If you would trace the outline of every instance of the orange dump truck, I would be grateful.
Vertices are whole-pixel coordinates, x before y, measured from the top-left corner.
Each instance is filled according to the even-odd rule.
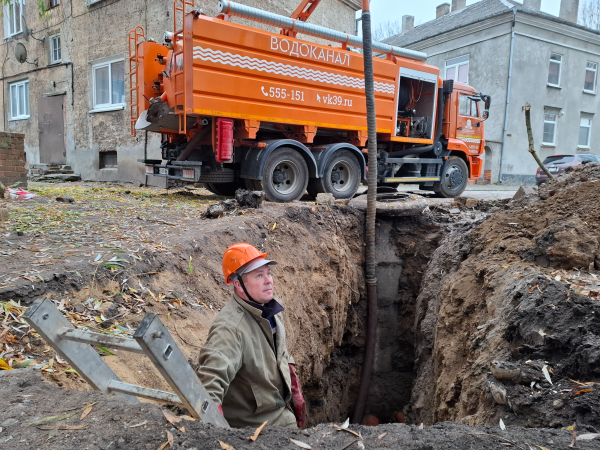
[[[348,198],[354,195],[361,181],[368,176],[365,162],[367,131],[362,54],[349,48],[361,46],[357,37],[223,0],[218,3],[222,14],[215,18],[206,16],[199,9],[186,14],[186,7],[193,6],[189,0],[176,0],[174,6],[174,31],[165,33],[164,45],[145,39],[143,29],[138,27],[130,32],[130,70],[132,135],[139,129],[162,134],[162,160],[143,160],[148,174],[195,183],[204,183],[209,190],[220,195],[232,195],[238,187],[264,191],[269,200],[283,202],[298,199],[304,194],[332,193],[336,198]],[[446,198],[462,194],[468,180],[481,177],[484,146],[484,121],[488,114],[490,98],[465,84],[441,79],[438,68],[424,63],[426,54],[374,42],[374,53],[381,52],[374,61],[378,159],[377,180],[380,185],[396,186],[400,183],[412,183]],[[227,19],[233,15],[281,27],[281,35],[234,23]],[[333,47],[295,38],[297,32],[340,42]]]

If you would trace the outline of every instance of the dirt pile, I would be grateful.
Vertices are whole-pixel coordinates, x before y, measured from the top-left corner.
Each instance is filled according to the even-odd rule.
[[[597,432],[600,428],[600,257],[600,165],[587,164],[540,188],[539,192],[523,196],[481,223],[467,224],[447,236],[434,254],[424,278],[417,306],[416,341],[416,378],[408,418],[418,422],[432,423],[448,420],[472,424],[492,424],[502,418],[505,423],[539,427],[567,427],[577,422],[577,428]]]
[[[357,305],[362,296],[362,251],[363,214],[346,207],[300,203],[292,205],[264,204],[258,209],[241,209],[235,214],[212,220],[201,220],[202,209],[186,198],[168,208],[152,198],[143,201],[159,203],[154,210],[137,209],[116,199],[95,198],[90,202],[85,195],[75,189],[76,203],[60,205],[61,220],[19,233],[15,229],[26,214],[31,216],[52,200],[41,195],[34,204],[6,203],[12,214],[12,221],[1,229],[0,253],[10,265],[0,276],[0,357],[14,367],[38,367],[48,379],[60,386],[85,390],[87,384],[69,370],[68,364],[56,356],[36,334],[19,320],[20,314],[38,297],[50,298],[74,326],[108,334],[131,335],[147,311],[157,312],[186,356],[192,360],[205,339],[212,320],[231,295],[222,278],[221,261],[223,251],[234,242],[249,242],[279,262],[276,272],[276,293],[284,302],[289,349],[295,359],[308,401],[311,424],[346,418],[354,397],[360,362],[354,355],[343,361],[337,358],[340,347],[357,348],[362,345],[362,326]],[[171,390],[145,356],[116,351],[114,355],[102,352],[104,359],[125,382]],[[259,202],[257,197],[250,193],[245,196],[251,201]],[[105,230],[95,228],[99,221],[104,222]],[[77,222],[69,222],[74,215]],[[113,221],[118,216],[122,222]]]
[[[18,450],[28,450],[34,448],[69,450],[149,449],[172,448],[185,450],[234,448],[238,450],[247,449],[285,449],[296,450],[300,448],[293,440],[314,449],[337,450],[348,448],[427,450],[436,449],[461,450],[482,448],[496,450],[512,447],[521,449],[534,448],[566,448],[572,440],[572,432],[563,430],[534,430],[512,427],[503,431],[497,427],[476,427],[447,423],[424,428],[398,424],[375,427],[349,426],[352,433],[360,433],[359,437],[345,431],[339,431],[324,424],[303,430],[293,430],[267,426],[254,443],[247,439],[254,434],[255,429],[220,429],[195,421],[181,420],[176,428],[168,422],[158,406],[150,404],[132,405],[115,395],[103,395],[98,392],[80,392],[68,391],[43,383],[37,371],[23,370],[21,371],[0,371],[0,396],[3,400],[3,406],[0,410],[0,447]],[[597,440],[577,440],[577,449],[597,449]],[[172,438],[172,447],[166,445]]]

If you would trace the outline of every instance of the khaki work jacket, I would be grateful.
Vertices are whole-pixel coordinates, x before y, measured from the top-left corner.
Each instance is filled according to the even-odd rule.
[[[219,313],[211,326],[207,340],[200,352],[197,371],[199,378],[215,403],[222,405],[224,416],[232,427],[257,427],[267,420],[269,425],[296,427],[296,419],[289,405],[291,400],[291,383],[289,365],[295,363],[287,350],[285,333],[283,321],[276,314],[275,319],[277,330],[276,336],[277,348],[274,348],[274,341],[269,321],[261,317],[261,311],[247,303],[234,293],[233,297]]]

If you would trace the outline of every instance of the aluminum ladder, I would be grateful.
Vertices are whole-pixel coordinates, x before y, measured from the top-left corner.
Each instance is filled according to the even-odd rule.
[[[119,393],[132,403],[139,403],[138,397],[176,404],[185,407],[195,418],[220,427],[229,427],[228,423],[222,415],[197,377],[193,369],[156,313],[148,313],[134,332],[133,338],[114,336],[76,329],[70,323],[49,299],[38,299],[26,311],[23,315],[24,320],[63,358],[94,388],[104,393]],[[92,346],[97,345],[147,355],[175,393],[136,385],[123,382],[102,359]]]

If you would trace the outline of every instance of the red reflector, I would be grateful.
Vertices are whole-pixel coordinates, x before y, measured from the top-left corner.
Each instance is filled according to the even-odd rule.
[[[234,123],[233,119],[222,118],[218,118],[216,122],[216,135],[217,133],[216,142],[216,161],[220,163],[233,161],[233,129]]]
[[[146,173],[149,174],[153,174],[154,172],[154,167],[152,166],[147,165],[145,166],[146,170]]]
[[[195,175],[195,173],[194,169],[183,169],[183,178],[186,178],[193,179]]]
[[[536,174],[540,174],[540,169],[538,166],[536,173]]]

